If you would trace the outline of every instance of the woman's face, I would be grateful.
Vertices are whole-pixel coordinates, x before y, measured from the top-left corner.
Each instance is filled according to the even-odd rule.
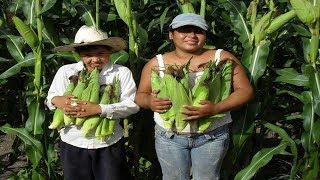
[[[206,38],[206,31],[198,27],[194,26],[186,25],[188,26],[184,26],[174,29],[175,30],[169,32],[169,37],[174,43],[176,47],[177,48],[182,50],[183,51],[191,53],[195,52],[199,50],[204,46]]]
[[[83,50],[79,51],[79,54],[88,72],[91,72],[94,68],[103,69],[103,68],[109,61],[109,56],[111,53],[111,51],[106,47],[102,46],[98,46],[94,48],[82,49]]]

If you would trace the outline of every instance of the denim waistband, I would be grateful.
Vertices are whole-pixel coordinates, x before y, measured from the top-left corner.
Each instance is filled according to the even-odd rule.
[[[161,131],[161,132],[166,134],[166,137],[170,137],[169,138],[173,136],[174,135],[182,136],[193,137],[204,135],[205,135],[205,136],[210,134],[211,137],[213,133],[214,135],[215,133],[216,132],[225,131],[229,131],[228,128],[229,124],[225,124],[221,126],[207,132],[202,133],[198,133],[192,132],[193,133],[183,132],[176,132],[169,130],[166,129],[157,124],[155,126],[155,130],[157,130]]]

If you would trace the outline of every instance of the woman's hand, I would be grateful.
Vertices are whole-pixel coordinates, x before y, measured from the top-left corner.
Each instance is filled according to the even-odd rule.
[[[150,99],[150,109],[155,112],[161,113],[165,112],[170,108],[172,104],[170,99],[168,98],[158,98],[157,95],[159,94],[160,90],[155,90],[151,92]]]
[[[201,106],[202,107],[198,107],[190,105],[185,105],[183,106],[186,110],[179,111],[182,113],[188,115],[188,117],[182,119],[188,121],[199,120],[203,118],[208,116],[216,114],[214,112],[215,106],[211,101],[207,100],[202,100],[198,102]]]

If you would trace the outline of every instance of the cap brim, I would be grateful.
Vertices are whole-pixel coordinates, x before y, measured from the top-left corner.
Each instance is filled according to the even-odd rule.
[[[76,46],[77,47],[95,45],[101,45],[108,46],[112,48],[112,52],[116,52],[127,48],[126,43],[122,38],[116,37],[111,37],[106,39],[98,41],[86,43],[74,43],[69,45],[59,46],[53,49],[52,51],[56,52],[57,51],[75,51]]]
[[[195,22],[184,21],[182,22],[181,20],[180,22],[172,24],[171,27],[173,29],[179,28],[180,27],[189,25],[191,26],[195,26],[200,28],[206,31],[207,31],[208,28],[203,25],[200,24]]]

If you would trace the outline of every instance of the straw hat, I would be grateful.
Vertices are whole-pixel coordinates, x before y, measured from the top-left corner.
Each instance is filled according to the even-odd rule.
[[[94,45],[103,45],[108,46],[112,48],[112,52],[116,52],[122,50],[126,48],[126,43],[122,38],[118,37],[108,37],[107,33],[104,32],[100,30],[93,26],[89,27],[85,25],[84,24],[77,32],[75,36],[74,43],[69,45],[59,46],[53,49],[53,51],[75,51],[75,47]]]

